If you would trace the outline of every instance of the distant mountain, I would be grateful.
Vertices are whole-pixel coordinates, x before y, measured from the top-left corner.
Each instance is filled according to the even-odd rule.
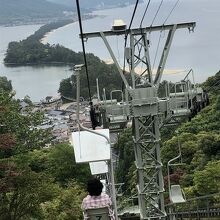
[[[55,20],[59,18],[63,18],[64,16],[64,11],[69,10],[66,6],[62,5],[63,6],[44,0],[0,0],[0,25],[9,24],[13,24],[38,22],[51,20]]]
[[[75,0],[47,0],[48,2],[52,2],[53,3],[62,5],[67,6],[74,8],[75,8]]]
[[[73,11],[76,11],[76,4],[75,0],[0,0],[0,25],[16,25],[38,23],[46,23],[59,20],[64,19],[68,16],[73,17]],[[136,0],[80,0],[80,6],[83,12],[87,12],[91,10],[95,10],[100,9],[114,7],[120,7],[135,3]]]
[[[119,7],[131,4],[136,2],[136,0],[80,0],[80,4],[81,8],[88,9],[92,9],[105,8],[118,6]],[[48,0],[46,1],[52,2],[58,4],[62,4],[70,7],[75,8],[76,6],[75,0]]]

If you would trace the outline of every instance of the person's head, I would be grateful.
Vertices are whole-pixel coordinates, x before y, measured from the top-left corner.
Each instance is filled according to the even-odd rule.
[[[103,185],[99,179],[93,178],[94,179],[89,180],[87,184],[87,190],[90,196],[98,196],[102,193]]]

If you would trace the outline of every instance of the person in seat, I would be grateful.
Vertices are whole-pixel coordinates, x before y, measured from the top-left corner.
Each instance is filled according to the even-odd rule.
[[[102,193],[103,185],[99,179],[98,179],[95,178],[88,181],[87,186],[88,195],[83,199],[82,206],[83,211],[84,219],[85,220],[89,219],[86,213],[86,210],[94,208],[97,208],[108,207],[111,220],[115,220],[115,217],[113,212],[111,208],[112,204],[111,198],[106,194],[104,193]]]

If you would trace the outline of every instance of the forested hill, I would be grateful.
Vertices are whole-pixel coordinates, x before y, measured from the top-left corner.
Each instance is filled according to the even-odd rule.
[[[64,16],[63,12],[69,10],[66,6],[63,5],[63,6],[52,3],[45,0],[0,0],[0,25],[4,25],[28,23],[37,22],[48,22],[48,20],[52,20],[57,19],[64,18]]]
[[[77,54],[69,49],[63,47],[59,45],[54,45],[52,46],[48,44],[45,45],[40,42],[40,40],[46,33],[72,22],[72,20],[64,20],[48,24],[43,26],[32,35],[26,39],[18,42],[11,42],[9,43],[5,59],[4,60],[5,64],[11,64],[22,65],[31,64],[54,63],[77,63],[82,62],[82,55],[77,56]]]
[[[179,137],[181,144],[183,162],[186,165],[178,167],[173,174],[173,178],[174,184],[177,180],[184,188],[189,198],[190,197],[201,196],[219,192],[220,190],[220,70],[215,76],[209,77],[205,83],[202,84],[203,88],[207,90],[211,100],[210,104],[199,113],[189,122],[182,124],[179,129]],[[164,142],[162,152],[163,162],[167,165],[167,161],[177,155],[177,137],[175,134],[172,138]],[[178,171],[182,170],[182,172]]]
[[[86,0],[80,0],[80,5],[82,8],[89,9],[107,8],[108,7],[117,7],[124,6],[128,4],[131,4],[137,2],[134,0],[110,0],[112,1],[106,0],[94,0],[90,1]],[[75,7],[75,2],[71,0],[65,0],[59,1],[61,0],[47,0],[47,1],[59,4],[61,4],[73,7],[74,5]]]
[[[181,124],[178,128],[182,154],[182,160],[183,164],[172,169],[171,178],[171,184],[180,184],[186,194],[187,199],[189,198],[211,194],[220,192],[220,71],[214,76],[208,78],[206,82],[202,84],[202,87],[207,90],[210,98],[210,104],[203,109],[190,121]],[[119,168],[117,172],[117,182],[125,182],[124,188],[129,196],[130,192],[135,192],[136,181],[133,148],[132,149],[133,143],[131,136],[131,130],[126,130],[120,137],[116,147],[119,151],[120,156],[119,163]],[[176,133],[173,131],[177,129],[175,126],[175,129],[166,129],[162,130],[162,147],[161,154],[164,167],[163,172],[166,191],[167,193],[167,162],[178,155],[178,138]],[[168,203],[168,195],[166,194],[167,201]]]
[[[9,43],[5,59],[4,60],[5,64],[9,65],[14,64],[12,65],[43,64],[69,64],[72,66],[76,64],[80,64],[84,62],[83,58],[83,54],[80,52],[77,53],[71,50],[60,45],[52,45],[47,44],[45,45],[40,42],[40,40],[44,35],[46,33],[60,26],[67,24],[72,21],[67,20],[66,21],[53,23],[43,26],[37,31],[26,39],[19,42],[11,42]],[[110,91],[114,89],[120,89],[122,82],[120,76],[117,72],[115,65],[107,65],[97,57],[92,54],[87,54],[88,67],[90,80],[91,80],[91,89],[92,95],[96,93],[96,78],[99,78],[100,86],[101,91],[105,87],[107,94],[110,94]],[[71,77],[63,80],[60,84],[59,92],[64,96],[69,97],[75,96],[76,89],[71,84]],[[81,86],[81,95],[86,98],[88,98],[87,80],[85,72],[83,72],[81,77],[82,81]]]
[[[68,16],[73,16],[72,12],[76,11],[76,4],[74,0],[15,0],[0,0],[0,25],[17,25],[37,23],[48,23],[48,21],[54,21],[58,20],[63,19]],[[134,0],[102,0],[103,1],[95,0],[90,1],[86,0],[80,0],[80,6],[82,10],[86,9],[90,9],[92,10],[111,7],[119,7],[134,3],[136,1]]]

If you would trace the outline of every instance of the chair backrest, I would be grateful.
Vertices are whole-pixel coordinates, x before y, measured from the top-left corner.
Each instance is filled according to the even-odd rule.
[[[100,208],[97,208],[87,209],[86,212],[88,216],[88,219],[91,220],[109,220],[111,219],[109,215],[109,211],[108,207],[104,207]]]
[[[185,198],[183,196],[182,191],[180,185],[171,185],[170,194],[170,199],[172,203],[182,203],[186,202]]]

